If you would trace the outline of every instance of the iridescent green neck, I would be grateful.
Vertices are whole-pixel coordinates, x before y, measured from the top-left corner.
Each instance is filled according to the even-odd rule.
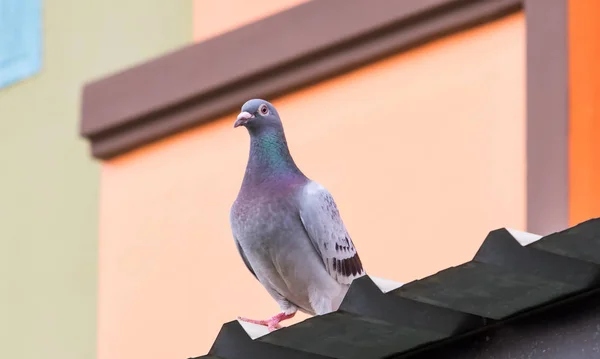
[[[271,178],[279,178],[293,176],[302,174],[296,165],[289,151],[286,139],[282,129],[267,128],[255,133],[251,132],[251,138],[250,153],[245,175],[244,182],[262,182]]]

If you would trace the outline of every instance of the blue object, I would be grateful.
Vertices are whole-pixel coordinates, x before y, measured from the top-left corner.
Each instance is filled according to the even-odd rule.
[[[35,74],[40,71],[42,60],[42,9],[41,0],[0,0],[0,89]]]

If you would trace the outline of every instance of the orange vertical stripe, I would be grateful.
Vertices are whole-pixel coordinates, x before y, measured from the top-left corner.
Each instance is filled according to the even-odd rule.
[[[570,55],[569,59],[570,91],[569,168],[570,192],[569,208],[570,212],[569,218],[570,226],[591,218],[600,216],[600,73],[598,69],[600,62],[600,1],[594,0],[569,0],[569,41]]]

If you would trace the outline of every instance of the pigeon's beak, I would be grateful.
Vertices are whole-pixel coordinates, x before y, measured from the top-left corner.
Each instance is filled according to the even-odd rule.
[[[254,115],[244,111],[245,112],[241,112],[237,117],[237,119],[234,124],[234,128],[241,126],[243,126],[252,118],[254,118]]]

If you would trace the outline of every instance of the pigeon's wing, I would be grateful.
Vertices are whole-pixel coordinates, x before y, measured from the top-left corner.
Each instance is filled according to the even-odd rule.
[[[256,279],[257,277],[255,273],[247,259],[244,253],[242,248],[237,239],[234,238],[235,243],[238,251],[240,255],[248,270],[253,274]]]
[[[334,200],[330,193],[318,183],[311,181],[303,189],[299,202],[300,218],[312,243],[322,258],[325,266],[330,275],[340,283],[349,284],[356,278],[365,274],[361,261],[347,230],[344,225]]]

